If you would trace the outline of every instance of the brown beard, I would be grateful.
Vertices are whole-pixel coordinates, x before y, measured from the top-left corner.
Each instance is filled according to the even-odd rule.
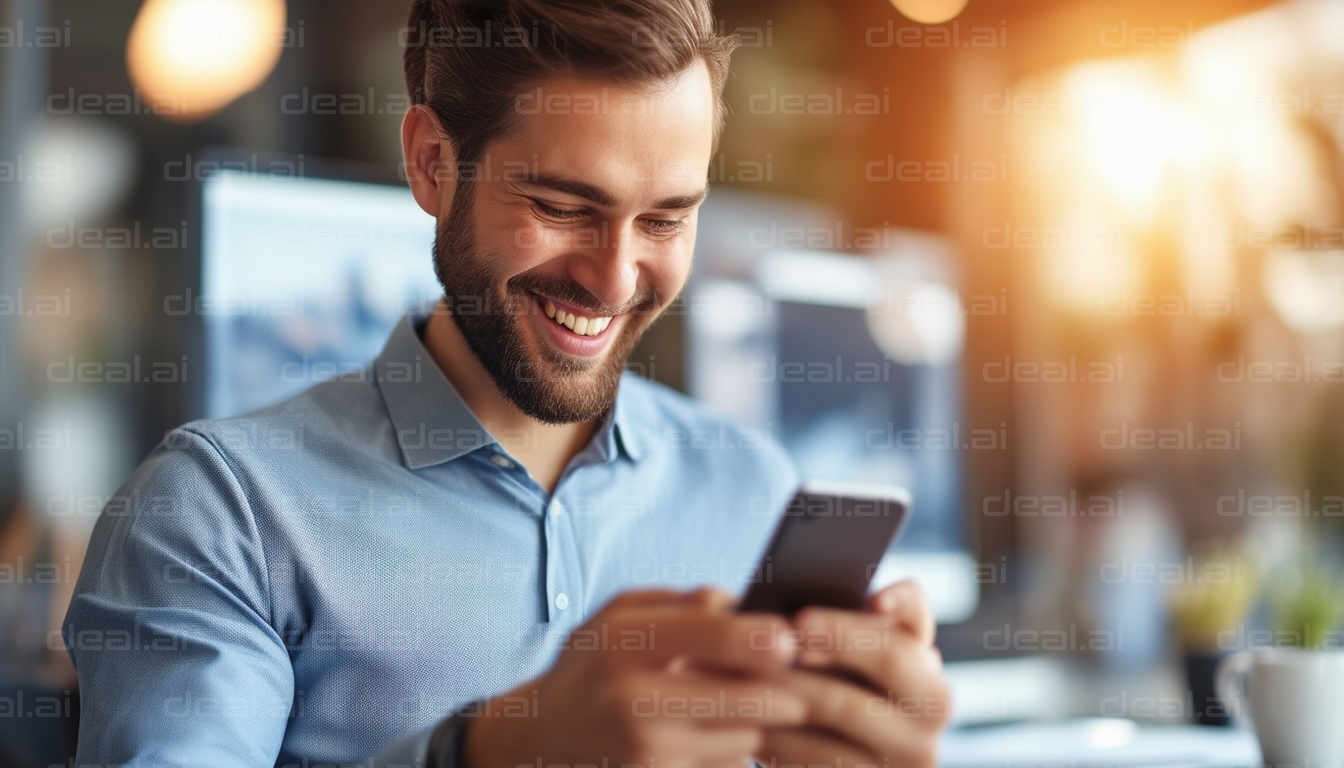
[[[656,318],[661,303],[655,290],[642,289],[620,307],[605,304],[576,282],[527,272],[514,276],[502,284],[490,265],[505,261],[478,251],[474,228],[474,184],[459,183],[451,213],[437,228],[433,250],[435,274],[443,287],[450,315],[474,354],[493,379],[503,396],[527,415],[549,425],[592,421],[605,418],[614,404],[626,360],[642,334]],[[599,316],[629,313],[619,327],[620,336],[611,342],[606,354],[592,361],[563,353],[540,340],[540,354],[530,351],[525,340],[524,317],[540,312],[534,293],[568,302]]]

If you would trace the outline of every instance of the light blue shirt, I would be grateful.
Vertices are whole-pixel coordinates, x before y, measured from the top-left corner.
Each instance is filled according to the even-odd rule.
[[[744,588],[796,481],[791,465],[766,434],[735,427],[664,387],[626,374],[611,416],[568,467],[550,495],[508,453],[514,436],[489,434],[457,394],[417,337],[418,316],[400,322],[377,360],[360,376],[323,383],[275,407],[233,418],[192,422],[170,433],[108,505],[99,521],[62,632],[79,674],[83,711],[76,764],[242,766],[344,764],[416,764],[423,761],[433,726],[460,706],[504,692],[547,670],[572,631],[621,591],[659,586]]]

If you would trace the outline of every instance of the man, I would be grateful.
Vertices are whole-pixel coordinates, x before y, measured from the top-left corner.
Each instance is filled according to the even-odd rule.
[[[362,381],[330,381],[262,412],[175,429],[138,471],[101,518],[63,633],[79,672],[84,704],[78,763],[213,766],[368,763],[508,768],[519,766],[739,766],[749,754],[764,764],[930,766],[948,709],[930,615],[917,589],[904,583],[879,594],[866,613],[809,609],[792,618],[731,612],[795,483],[787,461],[767,440],[714,418],[670,391],[621,373],[630,348],[687,281],[706,171],[721,124],[720,98],[733,42],[717,35],[706,0],[415,0],[408,32],[405,72],[415,103],[403,123],[404,154],[414,198],[439,224],[433,259],[446,296],[436,312],[404,319]]]

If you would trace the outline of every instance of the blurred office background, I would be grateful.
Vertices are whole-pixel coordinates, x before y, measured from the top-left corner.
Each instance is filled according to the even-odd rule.
[[[1209,667],[1220,655],[1255,644],[1338,644],[1344,477],[1344,2],[1325,0],[717,0],[714,13],[743,38],[727,93],[733,114],[712,166],[692,285],[631,358],[632,369],[696,396],[785,442],[807,474],[913,486],[918,520],[887,573],[920,577],[934,596],[962,723],[1105,714],[1147,724],[1220,720],[1207,706]],[[397,188],[405,0],[2,0],[0,27],[0,764],[45,765],[67,759],[79,702],[72,668],[51,630],[59,625],[95,516],[165,431],[189,419],[239,412],[364,363],[399,313],[434,296],[427,242],[431,224]]]

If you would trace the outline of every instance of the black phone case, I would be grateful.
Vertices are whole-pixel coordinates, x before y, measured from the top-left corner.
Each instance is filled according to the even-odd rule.
[[[791,500],[775,530],[770,543],[738,608],[739,612],[765,612],[791,615],[807,605],[855,610],[862,609],[871,582],[886,552],[899,534],[909,514],[909,498],[899,491],[858,495],[822,491],[805,485]]]

